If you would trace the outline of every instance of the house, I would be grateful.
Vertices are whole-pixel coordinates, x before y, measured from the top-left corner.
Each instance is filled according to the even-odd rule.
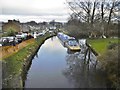
[[[10,30],[14,30],[16,32],[21,32],[20,23],[19,21],[13,20],[8,20],[8,22],[3,24],[2,26],[3,32],[8,32]]]
[[[55,20],[54,20],[50,22],[49,23],[49,30],[54,31],[56,31],[63,27],[63,23],[59,22],[55,22]]]
[[[21,25],[21,31],[24,32],[28,32],[26,33],[30,32],[30,28],[29,25],[21,23],[20,27]]]
[[[2,31],[2,22],[0,22],[0,34]]]

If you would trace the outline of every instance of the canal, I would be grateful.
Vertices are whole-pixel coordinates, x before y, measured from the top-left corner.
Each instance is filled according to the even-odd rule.
[[[104,76],[104,75],[94,68],[92,68],[92,67],[88,69],[88,66],[84,63],[83,56],[84,58],[84,53],[81,52],[83,51],[71,53],[64,47],[63,46],[57,37],[55,36],[45,41],[45,42],[40,48],[35,56],[32,61],[30,68],[27,73],[24,87],[27,88],[106,88],[106,80]]]

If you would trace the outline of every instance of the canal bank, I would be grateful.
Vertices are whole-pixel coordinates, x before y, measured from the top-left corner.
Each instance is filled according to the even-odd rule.
[[[95,49],[99,54],[99,56],[97,58],[100,64],[102,72],[103,71],[104,71],[108,80],[110,85],[108,85],[112,87],[110,88],[119,89],[120,89],[120,85],[119,78],[120,80],[119,71],[119,67],[118,69],[119,65],[118,63],[119,61],[119,52],[118,54],[120,45],[120,39],[118,38],[107,38],[105,39],[101,38],[99,39],[89,39],[88,41],[91,45],[91,47]]]
[[[23,79],[22,74],[24,73],[24,69],[28,67],[32,59],[40,47],[44,42],[47,39],[55,35],[51,35],[48,33],[43,36],[41,36],[37,38],[36,39],[34,42],[21,49],[16,53],[6,58],[5,57],[3,61],[2,59],[2,87],[5,88],[23,88]]]

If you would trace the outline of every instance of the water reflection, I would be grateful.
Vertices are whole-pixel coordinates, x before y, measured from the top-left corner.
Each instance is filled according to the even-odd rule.
[[[25,88],[73,88],[73,84],[72,86],[65,77],[62,72],[66,66],[65,55],[66,57],[67,51],[66,53],[66,48],[63,47],[60,43],[58,39],[59,38],[53,37],[51,40],[51,38],[45,41],[45,42],[41,47],[38,52],[38,57],[37,59],[36,55],[32,61],[32,64],[30,70],[28,72],[27,76],[27,80],[25,82]]]
[[[104,79],[102,74],[100,77],[99,73],[97,73],[95,68],[93,67],[89,67],[89,64],[85,64],[84,59],[82,59],[83,55],[84,54],[78,53],[74,53],[72,54],[68,54],[66,57],[67,67],[63,72],[63,73],[66,77],[67,79],[68,77],[69,82],[72,82],[73,83],[75,87],[80,88],[105,88],[106,86],[105,77]],[[82,58],[79,58],[80,57]]]

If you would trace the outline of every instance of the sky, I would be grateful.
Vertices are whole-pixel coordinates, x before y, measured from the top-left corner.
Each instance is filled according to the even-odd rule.
[[[66,22],[68,19],[70,13],[71,13],[69,9],[65,3],[66,3],[66,0],[0,0],[0,21],[2,21],[6,22],[10,19],[11,20],[15,19],[20,21],[21,22],[35,21],[37,22],[48,21],[48,22],[53,20],[61,22]]]

